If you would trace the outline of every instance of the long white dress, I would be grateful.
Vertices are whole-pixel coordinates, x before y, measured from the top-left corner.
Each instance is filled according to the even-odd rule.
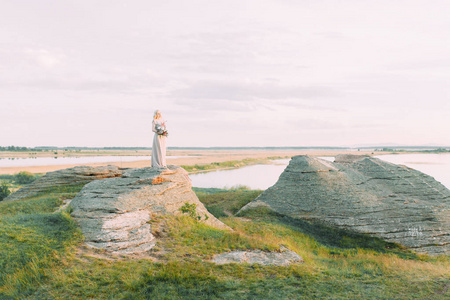
[[[156,125],[158,124],[162,126],[164,122],[162,119],[154,119],[152,123],[152,130],[154,133],[153,143],[152,147],[151,166],[154,167],[160,168],[167,167],[166,162],[166,136],[160,135],[156,133]]]

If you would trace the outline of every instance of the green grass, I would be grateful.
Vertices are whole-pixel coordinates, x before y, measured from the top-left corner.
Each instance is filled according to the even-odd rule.
[[[5,180],[13,184],[15,184],[13,183],[20,184],[15,181],[22,181],[20,180],[24,178],[22,177],[27,177],[31,179],[33,177],[34,177],[33,180],[28,181],[31,182],[40,177],[44,175],[42,173],[34,174],[33,174],[29,172],[20,172],[17,174],[0,174],[0,180]]]
[[[69,186],[62,188],[56,188],[40,195],[27,199],[4,202],[0,202],[0,288],[0,298],[7,295],[17,297],[25,296],[38,283],[48,277],[45,270],[60,263],[64,256],[71,247],[79,244],[82,239],[81,231],[66,211],[54,213],[57,208],[61,205],[64,199],[74,197],[83,186]]]
[[[206,188],[193,188],[197,195],[199,199],[212,214],[217,217],[224,217],[236,214],[238,210],[261,194],[263,190],[251,190],[243,186],[228,189]]]
[[[0,180],[5,180],[10,182],[14,180],[15,176],[16,175],[2,174],[0,176]]]
[[[49,213],[54,212],[56,207],[59,207],[63,202],[63,200],[73,198],[81,189],[84,185],[71,185],[67,186],[50,188],[46,191],[42,192],[37,195],[26,199],[13,201],[0,202],[0,217],[22,214]]]
[[[359,249],[369,249],[381,253],[394,253],[399,256],[406,259],[420,259],[427,256],[420,256],[400,245],[385,241],[381,239],[358,233],[334,228],[321,223],[302,219],[296,219],[283,215],[281,215],[261,206],[260,208],[244,211],[238,215],[242,217],[250,217],[255,222],[269,222],[275,224],[280,224],[311,237],[321,244],[330,248],[330,254],[337,256],[344,255],[348,255],[348,251],[341,251],[341,249],[352,249],[356,251]]]
[[[19,189],[25,185],[30,183],[42,176],[44,175],[42,174],[32,174],[28,172],[22,172],[13,175],[5,174],[0,175],[0,183],[5,181],[8,185],[10,191],[13,192]]]
[[[381,240],[337,230],[302,220],[294,220],[263,210],[253,210],[240,217],[227,216],[258,196],[262,192],[239,188],[229,190],[215,189],[195,189],[201,201],[234,231],[214,229],[187,216],[160,216],[152,221],[152,229],[163,228],[158,234],[159,240],[150,257],[111,257],[102,251],[82,248],[82,234],[67,211],[54,213],[63,200],[74,196],[81,186],[52,189],[35,197],[14,202],[0,203],[0,299],[449,299],[450,258],[445,256],[430,257],[413,253],[394,244],[385,243]],[[208,262],[214,254],[238,249],[260,249],[266,251],[278,251],[281,244],[302,256],[305,262],[285,267],[231,264],[219,266]]]
[[[249,165],[260,164],[265,164],[270,163],[269,160],[271,159],[275,159],[275,157],[269,157],[271,158],[259,159],[255,159],[253,158],[249,159],[237,160],[221,162],[215,162],[208,164],[182,165],[181,167],[187,171],[191,173],[192,172],[203,172],[220,169],[227,169],[238,168]]]

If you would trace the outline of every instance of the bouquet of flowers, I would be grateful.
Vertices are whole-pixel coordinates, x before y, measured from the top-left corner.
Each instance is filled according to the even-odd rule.
[[[155,129],[156,129],[156,133],[159,135],[166,136],[166,137],[168,136],[168,132],[165,126],[158,124],[156,124]]]

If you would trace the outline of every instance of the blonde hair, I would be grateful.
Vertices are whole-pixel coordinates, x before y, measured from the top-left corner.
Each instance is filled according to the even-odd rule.
[[[153,119],[156,119],[154,120],[161,118],[161,112],[159,110],[155,110],[154,114]]]

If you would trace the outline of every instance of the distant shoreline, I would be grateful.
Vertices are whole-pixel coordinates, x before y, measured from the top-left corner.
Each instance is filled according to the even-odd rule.
[[[342,146],[341,147],[337,146],[253,146],[237,147],[223,146],[201,147],[197,147],[187,146],[183,147],[177,146],[171,146],[166,149],[170,150],[261,150],[265,151],[270,150],[345,150],[352,151],[357,150],[370,151],[386,149],[397,151],[445,151],[450,152],[450,146],[400,146],[378,145],[371,145],[369,146],[350,146],[346,147]],[[0,154],[3,152],[13,153],[40,152],[65,151],[70,152],[93,151],[151,151],[152,147],[76,147],[72,146],[68,147],[46,146],[30,147],[0,146]],[[14,148],[15,150],[11,151],[7,149]]]
[[[202,150],[182,150],[169,148],[167,152],[167,156],[182,156],[174,158],[167,157],[167,163],[173,165],[185,165],[208,164],[216,162],[221,162],[251,159],[287,158],[297,155],[324,156],[335,156],[341,154],[372,155],[394,154],[390,152],[361,151],[355,150],[318,150],[294,150],[288,149],[266,150],[256,150],[252,149],[238,150],[218,150],[214,149]],[[58,151],[56,155],[54,152],[0,152],[0,158],[4,158],[13,157],[17,158],[40,157],[65,157],[98,156],[135,156],[139,155],[146,156],[151,156],[151,151],[147,150],[105,150],[101,151]],[[80,165],[98,166],[111,165],[115,165],[121,168],[139,168],[151,166],[150,157],[146,160],[124,162],[116,161],[97,163],[75,164],[40,166],[16,167],[4,167],[0,168],[0,174],[15,174],[21,171],[27,171],[33,173],[44,173],[74,167]]]

